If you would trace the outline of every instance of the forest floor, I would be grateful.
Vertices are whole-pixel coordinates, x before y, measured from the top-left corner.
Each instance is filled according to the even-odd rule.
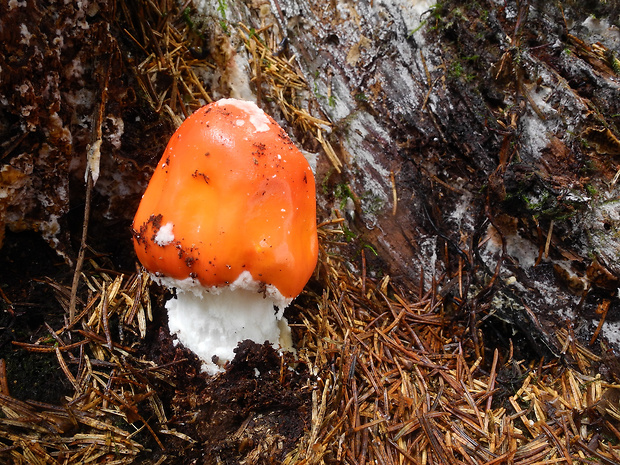
[[[476,281],[476,271],[457,257],[441,274],[422,276],[416,281],[389,274],[398,267],[347,226],[345,208],[320,211],[318,268],[305,290],[286,311],[297,353],[280,353],[267,344],[243,342],[225,372],[212,377],[200,371],[200,361],[168,332],[164,302],[171,296],[137,266],[131,244],[130,223],[142,191],[180,116],[212,98],[196,70],[206,46],[185,10],[163,2],[141,2],[134,12],[125,2],[101,1],[85,12],[70,3],[50,9],[2,6],[0,37],[4,45],[3,90],[18,89],[3,106],[0,195],[3,233],[0,237],[0,462],[32,464],[69,463],[219,464],[408,463],[528,464],[549,463],[620,463],[620,372],[616,354],[579,338],[558,319],[547,334],[556,354],[542,354],[524,328],[489,316],[493,311],[477,309],[464,288]],[[297,82],[292,68],[269,32],[239,26],[247,50],[280,72],[261,78],[275,86]],[[337,155],[321,133],[323,121],[300,108],[292,132],[309,134],[304,147],[321,152],[335,170]],[[83,156],[103,136],[102,153],[116,154],[86,163]],[[476,298],[480,300],[492,291],[498,273],[478,282]],[[602,273],[600,293],[617,282],[613,275]],[[72,24],[61,35],[57,25]],[[207,68],[218,66],[217,55]]]

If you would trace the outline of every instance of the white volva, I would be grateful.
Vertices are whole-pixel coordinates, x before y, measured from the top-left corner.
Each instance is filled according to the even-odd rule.
[[[241,341],[249,339],[257,343],[269,342],[276,348],[293,351],[290,331],[286,319],[282,316],[284,308],[290,303],[290,299],[283,298],[274,286],[267,286],[264,293],[258,292],[260,286],[253,280],[248,272],[244,272],[237,280],[228,287],[204,288],[191,279],[179,281],[168,278],[154,278],[170,287],[176,287],[176,297],[166,303],[171,334],[176,334],[179,342],[196,354],[203,362],[202,369],[211,375],[223,370],[224,364],[234,358],[234,350]]]

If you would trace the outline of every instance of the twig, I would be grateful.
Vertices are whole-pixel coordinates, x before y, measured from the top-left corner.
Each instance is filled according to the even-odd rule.
[[[544,254],[545,258],[549,258],[549,251],[553,233],[554,222],[553,218],[550,222],[546,240]]]
[[[6,363],[4,359],[0,359],[0,394],[9,395],[9,390],[7,377],[6,370]]]
[[[87,166],[85,175],[86,179],[86,189],[84,215],[80,248],[74,272],[69,307],[69,325],[73,324],[75,316],[77,293],[85,254],[92,197],[92,190],[99,174],[99,151],[102,141],[102,131],[103,117],[108,95],[108,85],[110,76],[112,57],[112,53],[109,53],[108,60],[103,76],[103,81],[100,86],[101,90],[101,95],[94,122],[92,142],[89,149]]]
[[[82,266],[84,261],[86,245],[86,241],[88,230],[88,221],[90,214],[90,210],[92,194],[93,181],[92,176],[88,174],[86,189],[85,203],[84,218],[82,228],[82,235],[79,253],[74,272],[70,298],[69,313],[69,325],[72,325],[74,321],[76,310],[76,304],[77,294]]]
[[[596,313],[601,315],[598,325],[589,342],[589,346],[592,346],[598,337],[601,330],[606,319],[607,314],[611,301],[606,299],[596,308]]]

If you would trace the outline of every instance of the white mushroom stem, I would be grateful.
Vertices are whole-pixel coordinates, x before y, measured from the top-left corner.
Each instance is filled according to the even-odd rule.
[[[248,339],[260,344],[268,340],[276,349],[293,350],[290,329],[282,314],[291,299],[285,299],[278,293],[275,297],[273,288],[263,293],[257,292],[257,284],[246,276],[242,276],[228,287],[206,289],[199,286],[193,280],[173,281],[177,296],[166,303],[170,332],[177,335],[179,342],[192,351],[201,359],[203,371],[213,374],[223,370],[223,365],[234,358],[234,350],[241,341]],[[171,285],[171,279],[157,279]],[[280,308],[276,314],[275,307]]]

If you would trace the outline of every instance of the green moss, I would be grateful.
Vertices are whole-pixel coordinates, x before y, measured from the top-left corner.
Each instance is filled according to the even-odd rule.
[[[431,30],[438,28],[442,21],[443,11],[443,6],[441,2],[435,4],[430,6],[428,10],[429,15],[426,19],[422,20],[418,26],[409,32],[408,37],[412,36],[423,28],[429,24],[431,25]]]
[[[564,191],[559,192],[553,189],[536,173],[525,174],[514,184],[507,186],[506,196],[503,201],[504,208],[518,216],[531,216],[535,218],[560,222],[572,218],[577,212],[586,208],[593,193],[597,193],[592,186],[585,188],[586,192],[582,191]]]
[[[225,33],[228,33],[227,18],[227,12],[228,6],[226,0],[217,0],[217,10],[220,14],[221,16],[220,25],[222,29]]]
[[[346,242],[351,242],[357,239],[357,234],[352,231],[343,223],[341,226],[341,228],[344,234],[344,238]]]
[[[362,205],[364,213],[371,214],[377,214],[384,208],[385,204],[384,200],[375,194],[371,191],[365,191],[361,197]]]
[[[345,182],[337,185],[334,191],[334,196],[341,201],[339,204],[340,209],[344,209],[349,198],[353,200],[354,196],[349,186]]]
[[[364,244],[363,247],[364,248],[369,249],[374,255],[378,257],[379,256],[377,251],[376,250],[372,245],[368,244]]]
[[[331,177],[335,170],[333,167],[330,167],[327,172],[324,176],[321,181],[321,190],[324,195],[328,195],[329,194],[331,189],[329,181]]]

